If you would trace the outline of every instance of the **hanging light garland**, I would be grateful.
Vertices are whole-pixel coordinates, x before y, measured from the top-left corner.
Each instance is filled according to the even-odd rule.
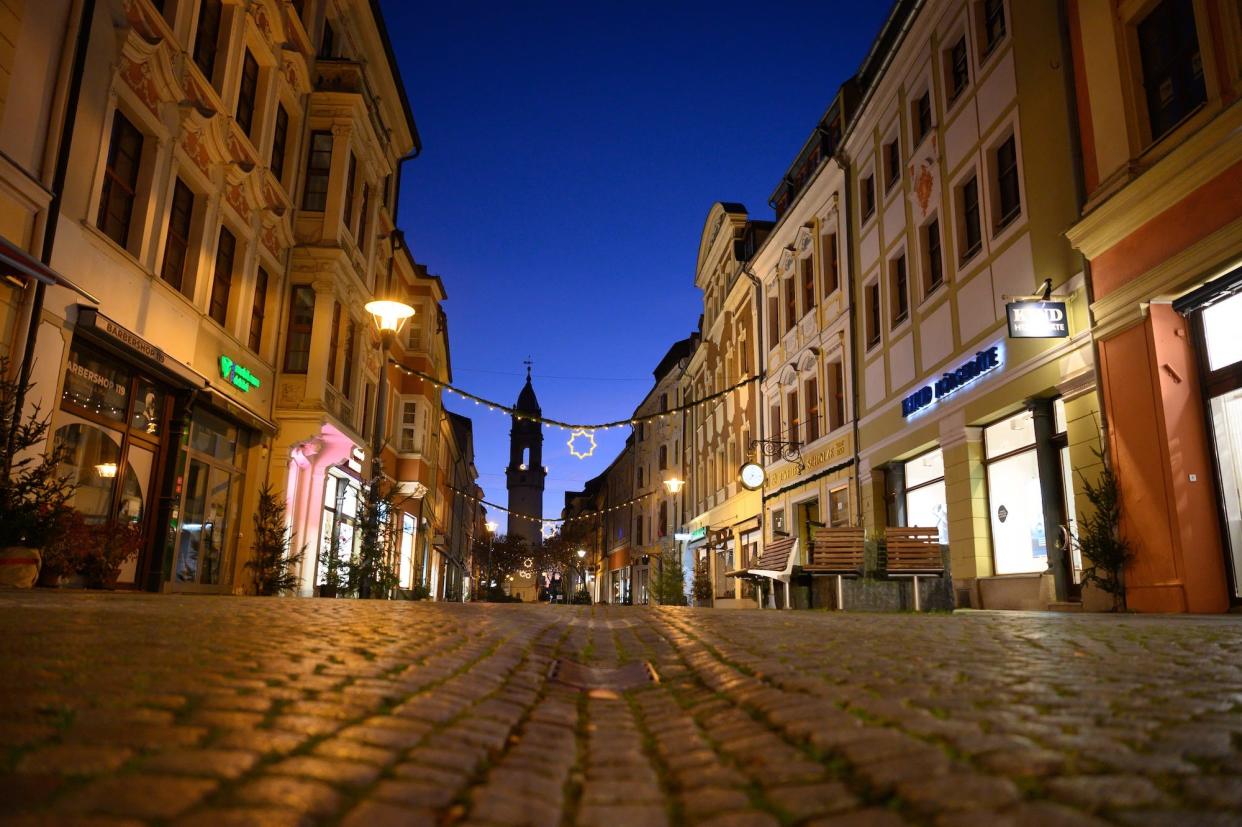
[[[651,496],[654,492],[648,492],[613,506],[568,518],[544,518],[518,512],[476,496],[463,490],[450,487],[452,491],[463,496],[472,501],[506,513],[516,518],[546,525],[558,523],[565,524],[590,519],[625,508],[639,501]]]
[[[430,375],[403,365],[390,358],[389,363],[407,374],[431,383],[433,387],[442,388],[448,393],[454,394],[489,410],[511,416],[519,420],[537,422],[549,428],[556,427],[570,432],[577,431],[591,432],[636,425],[640,423],[661,420],[714,402],[734,391],[760,380],[763,376],[748,376],[733,385],[694,401],[682,404],[661,412],[635,416],[624,419],[601,423],[573,423],[541,416],[518,410],[510,406],[478,396],[449,383],[443,382]]]

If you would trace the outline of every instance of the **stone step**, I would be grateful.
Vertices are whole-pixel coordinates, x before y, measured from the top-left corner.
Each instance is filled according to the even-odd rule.
[[[1054,601],[1048,605],[1048,611],[1059,612],[1082,612],[1083,610],[1081,601]]]

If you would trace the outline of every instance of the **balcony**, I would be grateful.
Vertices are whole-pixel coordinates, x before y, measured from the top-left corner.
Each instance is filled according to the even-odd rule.
[[[340,59],[319,59],[315,65],[314,90],[318,92],[365,94],[367,90],[362,65],[355,61]]]

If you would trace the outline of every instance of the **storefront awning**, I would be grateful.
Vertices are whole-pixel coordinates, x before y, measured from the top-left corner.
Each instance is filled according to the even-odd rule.
[[[0,235],[0,272],[7,277],[16,277],[22,280],[33,279],[45,284],[62,286],[75,292],[93,304],[98,305],[100,300],[59,273],[53,270],[7,239]]]
[[[78,304],[75,331],[108,350],[146,366],[151,371],[186,388],[203,389],[209,385],[206,377],[165,353],[162,349],[144,339],[113,320],[99,313],[97,309]]]
[[[248,410],[230,398],[213,387],[207,386],[204,390],[204,397],[209,404],[233,417],[249,427],[264,432],[268,437],[273,436],[277,433],[278,427],[275,423]]]
[[[1184,315],[1188,314],[1231,297],[1236,294],[1242,293],[1242,267],[1239,267],[1207,283],[1172,302],[1173,309]]]

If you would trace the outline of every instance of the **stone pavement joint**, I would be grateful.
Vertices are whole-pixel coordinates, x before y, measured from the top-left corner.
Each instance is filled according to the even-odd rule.
[[[0,824],[201,825],[259,824],[466,825],[793,827],[816,825],[1223,825],[1242,823],[1242,627],[1238,619],[1015,614],[891,615],[653,608],[477,605],[40,592],[0,592]],[[651,668],[659,681],[615,679]]]

